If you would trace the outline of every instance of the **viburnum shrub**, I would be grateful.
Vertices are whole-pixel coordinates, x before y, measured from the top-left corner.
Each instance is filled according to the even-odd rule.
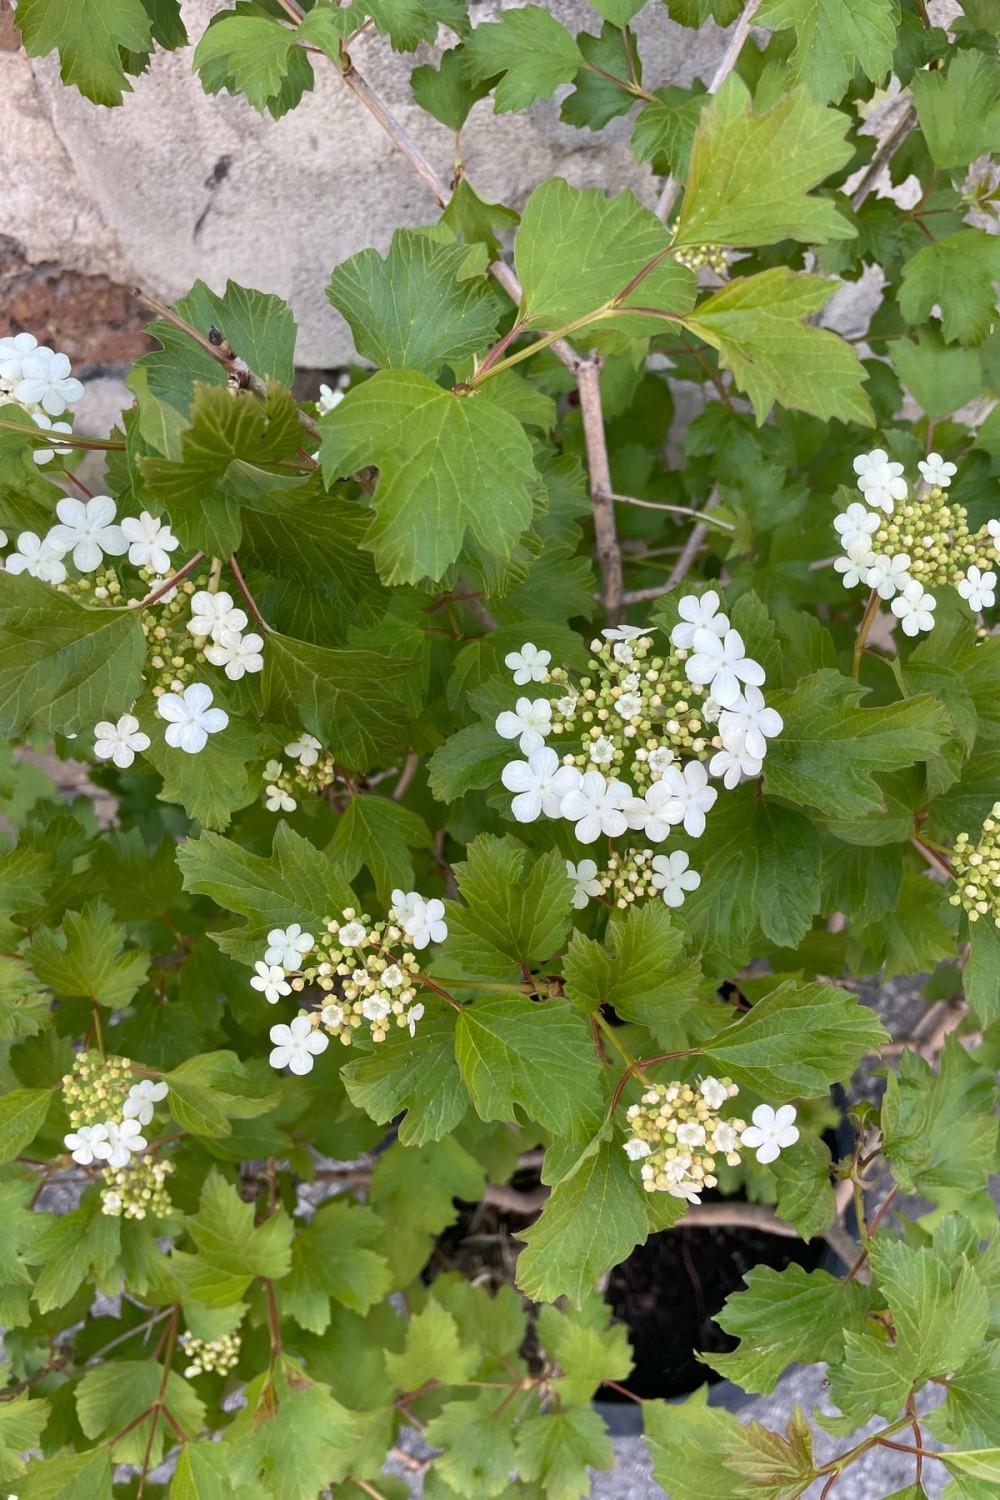
[[[404,1425],[421,1431],[424,1496],[577,1499],[614,1454],[593,1394],[630,1377],[629,1340],[601,1297],[605,1275],[651,1235],[723,1218],[734,1197],[763,1224],[835,1244],[843,1269],[754,1268],[717,1318],[738,1345],[705,1361],[750,1393],[768,1393],[790,1363],[827,1365],[824,1407],[776,1432],[692,1399],[642,1402],[655,1477],[675,1500],[834,1497],[842,1470],[882,1444],[912,1455],[915,1498],[942,1472],[953,1500],[1000,1494],[1000,1241],[987,1182],[996,1162],[994,1069],[1000,1046],[1000,535],[996,195],[988,153],[1000,147],[1000,62],[991,0],[946,7],[944,28],[924,0],[649,0],[642,22],[736,23],[717,73],[684,89],[646,77],[632,22],[645,0],[600,0],[578,37],[540,4],[470,16],[463,0],[244,0],[217,13],[193,52],[199,82],[280,118],[328,68],[345,84],[338,109],[369,109],[429,189],[427,224],[333,266],[325,295],[351,327],[359,363],[315,404],[292,395],[296,325],[277,295],[200,283],[150,325],[157,346],[127,376],[133,401],[108,439],[78,431],[71,362],[23,329],[0,341],[0,729],[12,743],[85,763],[90,788],[64,801],[35,759],[3,752],[0,983],[0,1322],[6,1331],[0,1481],[25,1500],[168,1493],[176,1500],[406,1496],[409,1484],[383,1469]],[[460,165],[468,113],[522,111],[562,90],[561,119],[590,133],[627,114],[655,212],[629,193],[528,182],[519,209],[486,200]],[[154,50],[187,44],[176,0],[18,0],[15,19],[29,54],[59,53],[63,79],[98,104],[117,105]],[[542,1208],[520,1235],[515,1288],[424,1270],[461,1204],[510,1202],[509,1179],[541,1158]],[[448,50],[411,72],[427,141],[403,131],[350,57],[357,36],[374,31],[400,53],[439,38]],[[917,1025],[893,1044],[856,981],[931,973]],[[831,1089],[883,1050],[884,1102],[854,1109],[854,1150],[831,1154]],[[855,339],[822,325],[830,298],[862,277],[878,304]],[[449,181],[433,166],[445,127],[456,161]],[[680,392],[698,413],[679,434],[672,404]],[[922,1200],[909,1220],[888,1212],[899,1193]]]

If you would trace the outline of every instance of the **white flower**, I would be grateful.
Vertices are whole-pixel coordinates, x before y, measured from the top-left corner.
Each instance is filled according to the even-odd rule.
[[[559,713],[565,718],[572,717],[576,710],[578,702],[578,697],[573,691],[555,700],[555,706]]]
[[[737,1149],[738,1139],[736,1130],[729,1122],[721,1121],[716,1124],[711,1140],[711,1145],[714,1150],[728,1156]]]
[[[676,1138],[679,1144],[691,1147],[697,1147],[703,1145],[706,1139],[706,1132],[704,1126],[695,1120],[682,1123],[677,1129]]]
[[[256,975],[250,979],[250,986],[261,993],[269,1004],[277,1004],[279,999],[291,993],[291,986],[286,982],[284,969],[279,965],[258,960],[255,964]]]
[[[295,811],[298,802],[285,790],[274,784],[265,784],[265,806],[268,811],[273,812],[283,811],[288,812]]]
[[[725,747],[754,759],[763,760],[767,751],[767,739],[779,735],[783,728],[783,720],[777,711],[767,706],[759,688],[747,686],[731,707],[723,710],[719,719],[719,730]]]
[[[309,1016],[296,1016],[289,1025],[278,1024],[270,1028],[270,1039],[275,1045],[269,1056],[270,1065],[278,1070],[288,1067],[293,1074],[306,1075],[312,1070],[314,1057],[324,1052],[329,1044],[329,1039],[325,1033],[312,1027]]]
[[[123,1168],[127,1166],[133,1154],[147,1149],[147,1142],[142,1133],[142,1126],[137,1118],[124,1118],[120,1125],[112,1120],[104,1121],[104,1128],[107,1133],[107,1149],[106,1159],[111,1168]]]
[[[729,1096],[728,1088],[713,1076],[708,1076],[702,1080],[699,1086],[699,1091],[711,1109],[718,1110],[724,1105]]]
[[[931,487],[948,488],[954,475],[957,471],[957,466],[953,463],[944,460],[941,455],[935,452],[930,452],[925,460],[918,461],[917,466],[925,482]]]
[[[710,684],[712,697],[723,707],[730,707],[739,695],[741,682],[759,686],[765,682],[765,672],[758,662],[746,656],[743,640],[737,631],[729,629],[722,638],[707,629],[700,628],[695,631],[693,640],[694,654],[685,661],[684,666],[689,682],[702,685]]]
[[[673,645],[680,649],[691,649],[695,633],[698,629],[706,629],[721,637],[730,629],[728,617],[719,611],[720,597],[716,591],[709,590],[700,596],[690,594],[680,597],[677,608],[682,620],[672,628],[670,639]]]
[[[143,509],[138,518],[128,517],[121,520],[121,529],[129,544],[128,559],[135,567],[147,567],[157,574],[168,574],[171,564],[170,553],[179,546],[179,539],[173,535],[169,526]]]
[[[43,542],[34,532],[22,532],[17,539],[17,550],[7,557],[4,564],[7,572],[14,574],[25,572],[42,581],[54,584],[64,582],[67,570],[61,560],[62,554],[51,543],[48,537]]]
[[[268,932],[268,946],[264,954],[265,964],[280,965],[287,971],[294,972],[300,968],[302,958],[314,948],[314,936],[310,933],[303,931],[300,923],[292,923],[285,929],[276,928]]]
[[[324,1025],[331,1027],[338,1027],[344,1023],[345,1015],[344,1006],[335,1003],[324,1006],[321,1012],[321,1019]]]
[[[641,1160],[651,1154],[651,1147],[646,1141],[638,1138],[633,1138],[625,1142],[623,1149],[631,1161]]]
[[[105,1190],[101,1195],[101,1208],[103,1213],[109,1216],[115,1216],[119,1215],[124,1205],[119,1194],[111,1190]],[[8,1496],[8,1500],[17,1500],[17,1497]]]
[[[647,764],[650,770],[655,774],[662,775],[674,761],[676,757],[672,748],[664,745],[656,748],[648,755]]]
[[[640,715],[642,710],[642,698],[637,694],[624,693],[615,701],[615,710],[623,720],[631,720]]]
[[[628,641],[619,641],[614,644],[612,650],[612,655],[616,662],[625,665],[631,665],[635,659],[633,647]]]
[[[398,988],[404,984],[405,977],[398,965],[392,964],[381,973],[381,982],[388,988],[393,989]]]
[[[507,762],[501,773],[501,781],[506,789],[515,793],[511,806],[511,811],[516,821],[533,822],[543,813],[548,817],[559,817],[563,799],[581,782],[581,773],[574,767],[562,766],[555,750],[548,746],[530,753],[526,761]]]
[[[504,739],[518,739],[521,752],[527,755],[543,746],[546,737],[551,731],[552,706],[549,700],[542,698],[531,700],[526,697],[519,697],[514,711],[505,711],[497,717],[495,725],[497,733]]]
[[[626,625],[603,629],[602,634],[605,638],[613,642],[617,641],[630,642],[652,635],[653,627],[637,627]]]
[[[582,909],[586,907],[591,896],[600,896],[604,890],[597,877],[597,866],[594,860],[584,859],[575,864],[571,860],[566,860],[566,874],[573,883],[572,905],[576,909]]]
[[[1000,550],[1000,519],[991,519],[986,524],[986,529],[992,540],[996,548]]]
[[[224,632],[229,631],[241,632],[247,625],[248,619],[244,611],[235,607],[231,596],[225,591],[214,593],[204,590],[196,593],[191,600],[191,616],[186,627],[193,635],[220,641]]]
[[[149,748],[151,738],[139,728],[139,720],[130,714],[123,714],[116,723],[101,721],[94,726],[94,754],[100,759],[111,759],[118,768],[124,769],[132,765],[136,754]]]
[[[65,422],[54,422],[42,412],[33,412],[32,417],[34,422],[40,429],[60,434],[72,434],[72,428],[70,424]],[[35,448],[32,455],[34,462],[38,465],[43,465],[51,461],[55,456],[56,449],[51,448]]]
[[[174,748],[179,748],[188,753],[199,753],[205,746],[209,735],[223,730],[229,722],[228,713],[217,707],[212,707],[213,692],[205,683],[193,683],[184,689],[182,694],[164,694],[157,701],[157,714],[169,723],[165,733],[166,743]]]
[[[362,1003],[362,1016],[371,1022],[380,1023],[391,1013],[391,1002],[385,995],[375,994],[365,997]]]
[[[344,400],[345,394],[343,390],[332,388],[325,384],[321,384],[319,390],[319,396],[316,402],[320,415],[325,415],[332,411]]]
[[[89,1166],[96,1160],[105,1159],[109,1153],[108,1136],[106,1128],[102,1123],[91,1126],[82,1126],[76,1132],[65,1135],[64,1144],[71,1153],[74,1161],[83,1166]]]
[[[870,587],[876,591],[881,599],[887,600],[903,590],[910,581],[909,569],[912,562],[908,554],[898,553],[891,557],[883,554],[874,555],[869,563],[866,581]]]
[[[212,664],[224,668],[226,677],[232,681],[238,681],[247,673],[261,672],[264,663],[261,649],[264,643],[260,635],[252,632],[244,635],[234,630],[222,630],[216,637],[213,643],[205,648],[206,659]]]
[[[298,761],[300,765],[307,768],[316,764],[322,747],[320,741],[310,734],[304,732],[298,739],[284,746],[285,754]]]
[[[78,401],[84,393],[84,388],[80,381],[71,376],[71,364],[67,355],[44,346],[39,346],[22,357],[20,377],[13,389],[14,398],[29,405],[41,406],[48,415],[54,417],[60,416],[68,405]]]
[[[869,570],[875,561],[875,555],[867,541],[858,541],[847,547],[845,555],[835,560],[833,569],[842,575],[842,582],[847,589],[855,587],[861,582],[867,582]]]
[[[6,546],[8,541],[7,533],[0,528],[0,547]]]
[[[880,519],[877,513],[869,510],[859,502],[851,502],[844,513],[836,515],[833,525],[839,535],[841,544],[845,551],[856,543],[870,544],[872,536],[878,528]]]
[[[683,813],[674,800],[669,785],[662,779],[649,787],[643,798],[631,797],[624,809],[629,829],[642,832],[649,841],[658,843],[667,838],[672,824],[680,821]],[[668,804],[672,804],[669,817],[666,811]]]
[[[340,945],[345,948],[358,948],[366,942],[368,934],[362,923],[352,920],[340,927],[337,934]]]
[[[976,613],[995,604],[996,574],[992,571],[982,572],[977,565],[970,565],[964,578],[956,585],[957,591],[969,604],[970,608]]]
[[[922,584],[917,581],[911,581],[891,603],[892,612],[901,620],[903,632],[912,637],[923,631],[930,631],[934,625],[933,611],[936,607],[936,598],[931,594],[924,592]]]
[[[663,901],[668,907],[675,908],[683,904],[687,892],[697,889],[701,881],[700,874],[688,869],[689,857],[684,851],[676,851],[670,855],[656,855],[652,861],[652,885],[661,892]]]
[[[591,843],[603,834],[613,838],[625,832],[628,825],[623,809],[633,797],[632,789],[623,782],[613,778],[607,779],[598,771],[588,771],[582,777],[578,786],[566,794],[561,805],[561,816],[576,824],[575,831],[579,843]]]
[[[423,899],[417,891],[405,892],[400,889],[393,889],[391,896],[390,919],[400,924],[404,923],[406,919],[414,914]]]
[[[505,665],[513,671],[513,680],[516,685],[523,685],[529,682],[545,682],[549,680],[548,664],[551,660],[551,653],[545,650],[539,650],[532,642],[526,642],[519,650],[508,653],[505,657]]]
[[[414,947],[420,949],[427,947],[430,942],[443,942],[447,936],[447,925],[444,919],[445,910],[443,902],[437,898],[426,901],[422,898],[418,898],[418,903],[404,920],[402,926]]]
[[[795,1144],[799,1138],[799,1131],[794,1123],[797,1112],[793,1105],[782,1105],[776,1110],[765,1104],[756,1107],[752,1114],[752,1124],[743,1131],[740,1145],[756,1151],[756,1160],[763,1165],[775,1161],[782,1150]]]
[[[589,759],[595,765],[599,766],[609,764],[614,756],[615,747],[612,741],[605,736],[599,736],[596,740],[592,741],[588,748]]]
[[[141,1126],[148,1126],[153,1118],[155,1105],[167,1097],[168,1085],[163,1081],[157,1081],[147,1078],[131,1086],[123,1108],[124,1119],[136,1119]]]
[[[669,767],[662,780],[650,789],[650,795],[655,791],[662,800],[662,814],[669,823],[682,821],[685,831],[693,838],[701,837],[705,827],[705,815],[717,801],[718,791],[708,783],[708,771],[701,761],[689,761],[682,770],[676,766]]]
[[[734,733],[732,740],[732,745],[716,752],[709,763],[709,773],[714,777],[722,779],[725,789],[733,789],[738,785],[743,777],[757,777],[761,772],[763,761],[748,755]]]
[[[16,335],[0,338],[0,380],[11,388],[22,378],[24,359],[38,348],[37,339],[29,333],[23,332]]]
[[[416,1023],[422,1019],[425,1013],[425,1006],[421,1003],[416,1003],[407,1010],[405,1020],[411,1038],[415,1037]]]
[[[71,551],[74,564],[80,572],[92,572],[100,566],[104,555],[121,556],[127,551],[128,544],[120,526],[115,525],[116,504],[109,496],[98,495],[87,501],[65,498],[57,503],[56,512],[60,522],[49,531],[45,541],[61,555]]]
[[[858,478],[858,486],[868,502],[892,514],[895,502],[906,498],[907,490],[906,481],[902,477],[904,467],[901,463],[889,461],[885,450],[877,449],[854,458],[853,466]]]

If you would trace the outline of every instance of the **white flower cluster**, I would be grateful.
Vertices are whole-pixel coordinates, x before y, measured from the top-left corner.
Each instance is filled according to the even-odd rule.
[[[85,1052],[75,1059],[73,1071],[62,1079],[63,1096],[72,1130],[64,1136],[64,1144],[75,1162],[83,1167],[102,1166],[106,1189],[102,1194],[102,1211],[141,1219],[149,1212],[162,1215],[170,1208],[162,1184],[172,1169],[171,1164],[140,1157],[149,1147],[142,1130],[152,1123],[156,1106],[168,1096],[167,1083],[147,1078],[131,1084],[132,1064],[127,1058],[103,1059]]]
[[[513,709],[499,714],[495,729],[502,738],[516,741],[525,759],[511,761],[502,769],[501,782],[512,793],[511,814],[522,823],[542,816],[570,821],[581,844],[638,832],[651,843],[662,843],[677,824],[692,838],[701,837],[718,794],[709,777],[720,778],[727,789],[761,773],[768,740],[782,731],[782,719],[763,697],[764,669],[747,654],[741,637],[721,610],[719,594],[711,589],[700,596],[684,595],[679,602],[680,621],[671,632],[671,650],[664,656],[652,656],[651,630],[627,626],[604,630],[591,644],[590,674],[573,684],[567,671],[549,666],[551,655],[529,642],[505,658],[517,684],[555,684],[560,697],[518,697]],[[686,855],[655,863],[652,882],[670,906],[679,904],[700,878],[687,870]],[[598,879],[596,868],[576,881],[573,904],[583,906]],[[561,754],[547,740],[559,738]]]
[[[204,1341],[186,1330],[178,1339],[178,1344],[189,1361],[183,1372],[186,1379],[191,1379],[204,1373],[227,1375],[238,1363],[241,1347],[241,1334],[237,1331],[228,1333],[216,1340]]]
[[[274,813],[294,811],[298,805],[296,794],[303,792],[317,794],[335,781],[335,767],[333,757],[323,749],[321,742],[309,733],[303,732],[298,739],[284,746],[284,754],[293,763],[289,768],[275,758],[266,763],[264,774],[264,797],[267,810]]]
[[[271,1066],[301,1075],[311,1072],[314,1058],[325,1051],[331,1036],[350,1046],[356,1031],[365,1026],[373,1043],[384,1041],[393,1023],[408,1030],[412,1038],[425,1009],[416,997],[420,984],[420,964],[414,953],[448,937],[443,902],[395,889],[386,921],[376,921],[347,907],[337,919],[324,919],[324,933],[317,939],[297,923],[270,931],[263,958],[257,962],[250,983],[272,1005],[288,995],[312,988],[320,992],[320,1008],[298,1014],[289,1024],[280,1023],[271,1028]]]
[[[105,557],[126,557],[133,566],[146,570],[145,577],[154,579],[169,569],[171,552],[180,544],[167,524],[143,510],[138,517],[125,517],[118,523],[116,503],[110,496],[96,495],[86,501],[64,496],[56,505],[57,523],[42,538],[29,530],[18,535],[16,550],[9,554],[4,564],[7,571],[15,574],[24,572],[44,582],[61,585],[68,579],[65,559],[69,557],[80,576],[90,574],[103,566]],[[93,592],[88,580],[77,581],[74,591],[85,595]],[[98,595],[99,602],[118,602],[104,598]]]
[[[82,382],[72,377],[69,356],[39,344],[32,334],[24,332],[13,336],[0,338],[0,406],[15,406],[26,412],[40,430],[66,435],[73,431],[70,422],[52,420],[64,414],[68,406],[80,400],[84,392]],[[36,464],[43,465],[54,459],[55,449],[34,449],[33,457]]]
[[[255,632],[245,632],[248,621],[245,611],[235,606],[231,595],[224,591],[213,592],[209,589],[194,593],[191,602],[191,614],[187,628],[211,665],[223,668],[228,679],[237,682],[247,673],[257,673],[263,669],[263,638]]]
[[[654,1085],[643,1094],[641,1103],[630,1106],[625,1115],[632,1135],[623,1148],[631,1161],[641,1161],[640,1175],[646,1192],[662,1191],[693,1204],[700,1203],[702,1192],[717,1185],[716,1158],[720,1156],[731,1166],[740,1165],[742,1150],[755,1150],[758,1163],[767,1164],[799,1139],[795,1106],[758,1106],[753,1112],[751,1125],[738,1118],[722,1120],[719,1112],[740,1090],[729,1078],[706,1077],[695,1087],[679,1082]]]
[[[935,452],[917,463],[922,483],[911,497],[901,463],[890,461],[885,450],[876,449],[853,460],[864,503],[852,502],[833,522],[843,553],[833,564],[848,589],[863,583],[889,605],[907,636],[932,630],[938,601],[932,588],[951,584],[976,614],[995,605],[997,576],[991,565],[1000,561],[1000,521],[991,521],[977,534],[970,533],[966,508],[944,496],[957,469]]]

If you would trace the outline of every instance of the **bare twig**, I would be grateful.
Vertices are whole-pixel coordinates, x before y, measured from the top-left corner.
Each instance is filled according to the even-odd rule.
[[[671,572],[663,584],[625,594],[623,603],[627,605],[652,600],[669,592],[684,580],[697,557],[709,532],[710,521],[701,520],[694,527]],[[718,491],[713,488],[709,495],[704,508],[707,513],[718,504]]]
[[[402,772],[391,794],[391,799],[398,802],[404,798],[416,775],[420,762],[420,756],[412,752],[407,755]]]
[[[205,560],[205,553],[199,552],[176,573],[167,579],[144,599],[133,607],[142,609],[156,603],[193,572]]]
[[[656,502],[641,498],[614,493],[608,497],[612,501],[666,512],[699,520],[703,520],[703,513],[691,507],[663,502]],[[730,532],[736,530],[732,524],[713,517],[705,520],[709,524]]]
[[[452,192],[435,170],[422,150],[358,71],[349,58],[345,58],[345,67],[340,71],[344,82],[381,126],[400,152],[405,155],[434,197],[441,209],[446,208]]]
[[[262,615],[247,585],[240,569],[236,555],[232,554],[229,559],[229,566],[237,586],[255,621],[267,636],[273,631],[271,627]]]
[[[602,578],[602,598],[609,623],[615,625],[620,618],[623,596],[623,571],[614,513],[614,502],[605,434],[599,381],[601,362],[594,354],[575,363],[588,464],[597,556]]]

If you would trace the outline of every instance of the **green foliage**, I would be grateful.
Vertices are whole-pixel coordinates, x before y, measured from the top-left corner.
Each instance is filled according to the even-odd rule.
[[[498,22],[478,25],[464,48],[467,77],[476,85],[498,77],[494,96],[495,112],[502,113],[522,109],[539,99],[548,98],[559,85],[572,80],[580,64],[581,54],[571,35],[546,9],[536,5],[529,5],[504,13]]]

